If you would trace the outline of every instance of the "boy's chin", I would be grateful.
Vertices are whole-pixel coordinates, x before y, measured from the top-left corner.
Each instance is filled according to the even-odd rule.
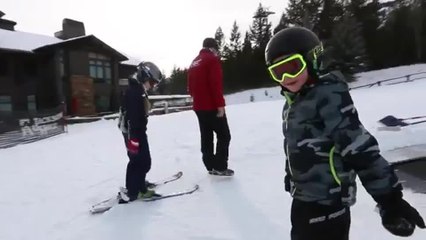
[[[296,84],[295,84],[293,85],[284,86],[285,88],[291,92],[295,93],[299,91],[301,88],[302,87]]]

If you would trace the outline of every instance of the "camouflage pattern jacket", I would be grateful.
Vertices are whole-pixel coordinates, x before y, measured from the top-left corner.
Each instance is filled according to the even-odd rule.
[[[380,155],[377,140],[365,129],[360,121],[349,92],[347,84],[336,74],[330,73],[320,77],[315,84],[306,86],[297,94],[282,92],[287,99],[283,111],[283,122],[284,144],[286,156],[286,189],[296,199],[308,202],[315,202],[325,205],[340,205],[349,206],[355,203],[356,197],[356,177],[357,175],[370,195],[377,196],[390,193],[398,185],[398,180],[392,168],[384,158]]]

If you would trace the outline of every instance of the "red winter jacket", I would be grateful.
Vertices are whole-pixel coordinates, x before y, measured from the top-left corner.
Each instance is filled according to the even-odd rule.
[[[197,57],[193,61],[188,71],[187,79],[188,83],[188,92],[193,98],[193,110],[216,110],[217,108],[225,106],[225,101],[223,95],[223,90],[222,69],[220,59],[214,53],[207,49],[202,49]]]

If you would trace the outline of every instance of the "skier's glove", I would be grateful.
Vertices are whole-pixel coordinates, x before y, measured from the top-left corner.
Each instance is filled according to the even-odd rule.
[[[139,150],[139,143],[138,139],[131,139],[127,140],[127,151],[132,154],[138,154]]]
[[[374,197],[374,198],[378,204],[378,206],[382,220],[383,227],[393,234],[399,236],[411,236],[414,231],[416,226],[420,228],[426,228],[424,221],[416,209],[412,207],[409,203],[402,199],[402,193],[400,189],[395,189],[392,193],[380,196]]]
[[[285,191],[290,192],[291,190],[291,180],[289,175],[287,173],[284,178],[284,183]]]

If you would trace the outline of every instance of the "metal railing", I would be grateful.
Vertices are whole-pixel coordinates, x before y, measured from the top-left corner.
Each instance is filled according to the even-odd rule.
[[[155,115],[156,114],[164,114],[181,111],[184,111],[192,109],[192,105],[193,103],[192,98],[188,95],[155,95],[149,97],[152,103],[152,107],[151,113]]]
[[[150,101],[152,105],[152,108],[149,115],[158,115],[184,111],[192,109],[192,98],[188,95],[153,95],[149,97]],[[104,114],[99,114],[95,116],[69,117],[66,118],[66,122],[69,124],[83,123],[87,123],[96,121],[104,119],[105,120],[109,120],[118,118],[118,113],[109,112]]]
[[[370,87],[377,86],[388,85],[392,85],[409,82],[416,81],[414,80],[426,79],[426,72],[418,72],[420,73],[416,73],[408,74],[403,76],[386,79],[380,80],[373,83],[366,84],[354,87],[351,87],[350,90],[354,89]],[[424,77],[414,77],[414,78],[411,76],[415,76],[422,75],[423,73]]]

